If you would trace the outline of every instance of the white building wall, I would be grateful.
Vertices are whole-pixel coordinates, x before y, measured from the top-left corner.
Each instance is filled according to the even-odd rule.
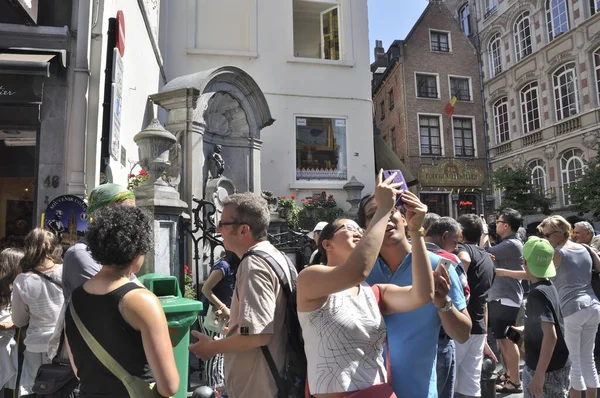
[[[138,1],[134,0],[100,0],[96,26],[92,30],[92,39],[90,68],[91,72],[88,119],[88,136],[86,170],[88,193],[99,184],[99,169],[101,150],[100,140],[103,126],[102,120],[104,93],[108,22],[109,18],[116,18],[117,12],[122,9],[125,18],[126,46],[123,58],[124,70],[122,97],[122,109],[120,133],[121,146],[126,149],[126,163],[122,166],[120,157],[117,161],[110,157],[110,166],[113,173],[113,182],[127,186],[127,177],[132,167],[138,161],[138,149],[133,140],[134,135],[143,129],[154,116],[155,107],[148,104],[148,96],[159,91],[160,70],[149,38],[158,31],[158,1],[145,1],[151,26],[155,33],[148,33]]]
[[[277,196],[295,194],[302,197],[325,190],[333,194],[340,205],[347,206],[346,194],[341,187],[348,181],[296,181],[295,116],[318,116],[347,118],[346,134],[347,138],[348,180],[353,176],[366,185],[363,193],[372,192],[374,184],[374,170],[368,34],[367,0],[323,0],[319,2],[307,1],[309,7],[340,6],[341,60],[337,61],[294,57],[293,2],[277,0],[186,0],[161,3],[160,45],[168,79],[228,64],[241,68],[254,78],[266,97],[275,123],[261,132],[262,148],[262,189],[273,191]],[[298,46],[296,52],[310,52],[308,48]],[[305,44],[311,36],[313,40],[319,36],[307,34],[304,38]]]

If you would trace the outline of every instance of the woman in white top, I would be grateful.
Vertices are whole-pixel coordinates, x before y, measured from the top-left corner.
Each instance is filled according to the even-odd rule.
[[[17,276],[14,282],[12,296],[12,316],[15,326],[20,327],[28,326],[24,342],[25,346],[23,368],[18,388],[20,396],[32,394],[32,389],[38,369],[42,364],[51,363],[47,353],[49,340],[55,329],[64,300],[62,290],[62,267],[61,260],[62,248],[58,240],[52,232],[37,227],[25,237],[25,255],[20,263],[22,273]]]
[[[429,259],[423,238],[422,223],[428,207],[409,191],[399,191],[401,183],[392,183],[395,173],[383,182],[380,170],[375,191],[377,210],[364,236],[357,224],[347,219],[338,219],[323,229],[319,238],[319,247],[324,265],[314,265],[303,270],[298,276],[297,283],[298,314],[303,334],[308,364],[308,378],[310,393],[317,398],[342,398],[352,392],[363,390],[386,381],[382,352],[386,336],[384,323],[372,289],[364,282],[375,263],[393,212],[397,194],[401,195],[406,211],[406,219],[413,246],[413,286],[378,285],[384,314],[411,311],[430,302],[434,293],[434,281]]]
[[[11,295],[13,283],[20,270],[19,263],[23,256],[22,249],[7,248],[0,252],[0,397],[2,397],[3,388],[14,389],[14,384],[16,377],[16,362],[17,352],[15,347],[16,345],[14,338],[15,329],[12,321],[11,306]]]

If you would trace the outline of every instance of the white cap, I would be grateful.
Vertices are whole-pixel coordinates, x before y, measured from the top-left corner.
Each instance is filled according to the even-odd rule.
[[[314,239],[314,233],[322,231],[324,228],[328,223],[329,222],[321,222],[317,223],[313,230],[307,234],[308,237],[312,239]]]

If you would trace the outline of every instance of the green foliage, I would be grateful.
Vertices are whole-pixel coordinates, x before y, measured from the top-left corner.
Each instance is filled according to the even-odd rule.
[[[551,213],[550,208],[555,200],[547,197],[545,193],[532,184],[530,170],[524,167],[513,170],[507,167],[492,172],[492,180],[496,188],[502,189],[502,199],[501,208],[512,208],[520,212],[522,215],[533,214],[540,212],[547,215]]]
[[[186,298],[195,300],[196,298],[196,290],[194,284],[192,275],[192,271],[190,269],[187,264],[185,265],[184,266],[184,276],[185,280],[184,293],[184,297]]]
[[[592,212],[593,216],[595,220],[600,220],[600,162],[597,157],[591,161],[584,160],[584,166],[585,174],[578,176],[580,178],[568,186],[567,191],[570,196],[573,209],[580,212]],[[596,151],[600,151],[600,144],[596,147]]]
[[[284,196],[278,199],[278,206],[277,210],[281,218],[285,219],[289,227],[294,230],[298,230],[299,222],[299,215],[301,208],[295,203],[296,196],[292,194],[289,199]]]

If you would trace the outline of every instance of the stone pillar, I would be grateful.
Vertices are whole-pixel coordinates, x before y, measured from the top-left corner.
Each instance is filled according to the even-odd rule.
[[[366,185],[357,180],[353,175],[349,182],[344,185],[343,188],[347,193],[348,197],[346,202],[350,203],[351,207],[347,213],[346,213],[349,217],[356,218],[358,214],[358,206],[362,197],[362,191]]]
[[[140,149],[140,164],[149,174],[148,180],[142,185],[134,189],[136,196],[136,205],[152,214],[154,219],[153,227],[155,244],[153,252],[146,257],[144,264],[139,274],[156,273],[179,276],[182,271],[179,264],[178,241],[178,223],[180,215],[185,212],[188,206],[180,198],[179,194],[169,182],[167,171],[171,165],[171,151],[176,145],[177,139],[173,134],[163,128],[158,120],[154,119],[147,127],[135,136],[134,140]]]

